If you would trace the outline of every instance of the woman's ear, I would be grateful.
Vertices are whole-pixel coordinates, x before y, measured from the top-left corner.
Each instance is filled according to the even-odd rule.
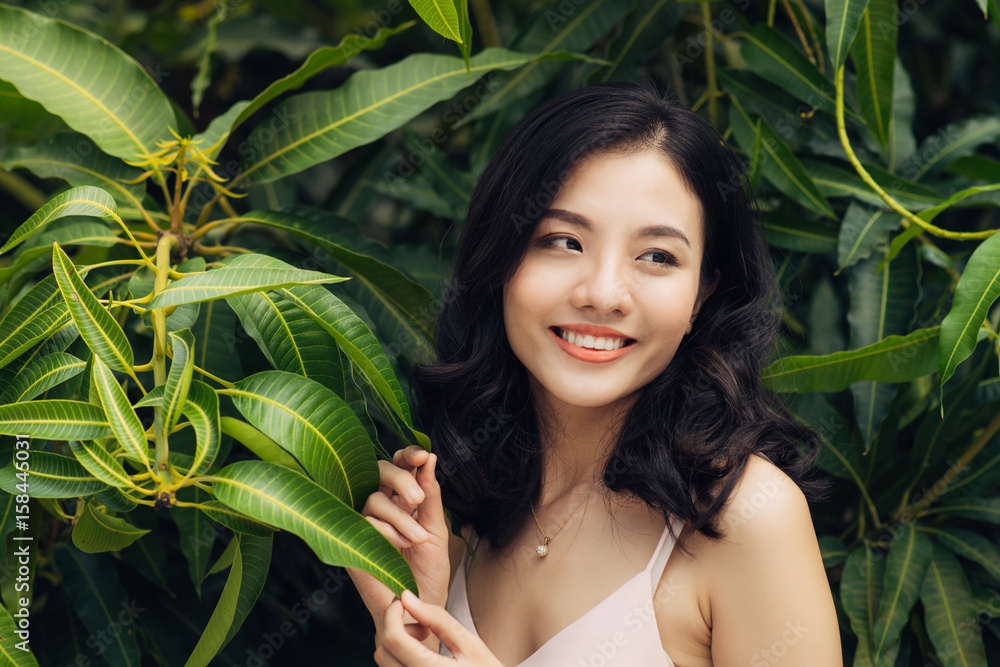
[[[721,275],[720,271],[717,267],[714,272],[715,277],[713,281],[709,284],[702,282],[699,288],[699,292],[691,317],[691,321],[694,321],[703,303],[715,290],[719,283]]]

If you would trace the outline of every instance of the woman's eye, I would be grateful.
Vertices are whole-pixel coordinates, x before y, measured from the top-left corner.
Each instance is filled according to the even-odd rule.
[[[672,265],[676,265],[677,263],[674,257],[669,253],[662,251],[650,251],[640,256],[640,258],[649,257],[652,262],[660,264]]]
[[[567,237],[556,237],[548,240],[544,243],[551,246],[570,250],[582,250],[582,247],[577,240]]]

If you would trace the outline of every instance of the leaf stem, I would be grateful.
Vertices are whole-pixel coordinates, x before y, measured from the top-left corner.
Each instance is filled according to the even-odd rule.
[[[165,384],[167,377],[165,350],[167,346],[166,316],[162,307],[152,310],[154,328],[154,351],[152,360],[155,386]],[[162,406],[156,406],[154,410],[154,434],[156,451],[154,473],[162,485],[168,485],[172,480],[168,468],[168,458],[169,450],[167,438],[163,424]],[[153,293],[154,297],[167,287],[171,252],[178,239],[171,233],[166,233],[158,241],[156,256],[158,272],[155,279]]]
[[[194,364],[193,368],[195,372],[197,372],[227,388],[232,388],[235,386],[234,384],[217,377],[213,375],[207,371],[201,368]]]
[[[887,205],[902,216],[904,220],[916,224],[923,229],[935,235],[956,240],[966,240],[987,238],[998,230],[987,230],[983,232],[954,232],[936,226],[922,219],[908,210],[884,190],[865,169],[852,149],[846,130],[844,100],[844,65],[840,65],[835,78],[836,92],[836,117],[838,133],[842,146],[849,161],[866,184],[885,201]]]

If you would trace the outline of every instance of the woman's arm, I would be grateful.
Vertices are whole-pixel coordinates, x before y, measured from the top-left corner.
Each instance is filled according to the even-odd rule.
[[[712,659],[715,667],[790,665],[809,665],[813,667],[840,667],[843,663],[838,619],[807,502],[797,485],[778,468],[765,459],[752,455],[744,475],[725,511],[723,527],[728,537],[705,550],[711,577],[710,599],[712,626]]]

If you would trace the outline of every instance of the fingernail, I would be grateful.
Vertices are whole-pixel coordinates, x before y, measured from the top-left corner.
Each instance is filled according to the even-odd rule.
[[[402,599],[408,604],[412,605],[419,604],[419,598],[407,589],[402,592]]]
[[[423,540],[429,538],[429,533],[423,527],[418,524],[413,528],[413,533],[418,539]]]
[[[412,504],[417,504],[421,502],[422,498],[422,493],[415,489],[410,489],[407,493],[407,497],[408,501]]]

